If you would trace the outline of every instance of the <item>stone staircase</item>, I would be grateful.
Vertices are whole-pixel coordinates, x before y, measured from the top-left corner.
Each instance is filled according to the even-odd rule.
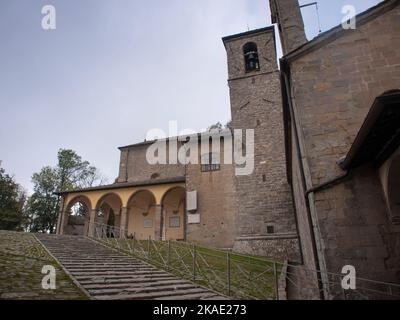
[[[91,298],[101,300],[138,300],[142,299],[171,300],[218,300],[226,298],[184,279],[179,278],[142,261],[115,251],[88,238],[75,236],[38,234],[37,238],[52,255],[57,259],[67,272]]]

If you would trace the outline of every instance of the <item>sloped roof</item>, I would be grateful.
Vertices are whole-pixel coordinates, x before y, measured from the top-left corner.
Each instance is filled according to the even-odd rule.
[[[290,52],[280,59],[286,62],[290,62],[312,51],[316,50],[333,41],[341,37],[346,35],[355,30],[345,30],[340,23],[339,25],[327,31],[320,34],[313,39],[305,43],[305,44]],[[400,4],[400,0],[385,0],[373,7],[361,13],[356,16],[356,20],[357,26],[362,25],[391,10]]]
[[[121,150],[126,149],[153,144],[157,142],[172,140],[177,140],[180,142],[184,142],[188,140],[190,138],[195,138],[197,137],[199,139],[203,137],[208,137],[206,136],[213,137],[220,136],[225,138],[229,138],[232,133],[230,129],[229,128],[226,128],[222,129],[217,129],[209,131],[203,131],[205,132],[184,135],[168,137],[155,140],[146,140],[142,142],[125,146],[120,147],[117,149]]]
[[[376,167],[380,166],[400,147],[400,90],[392,90],[376,98],[351,148],[343,162],[339,165],[346,170],[352,169],[365,164],[370,163]]]
[[[175,183],[185,182],[186,178],[183,176],[181,177],[176,177],[164,179],[153,179],[141,181],[133,182],[120,183],[116,183],[108,185],[93,187],[79,189],[63,191],[54,193],[57,195],[60,195],[72,193],[76,193],[107,190],[112,190],[130,187],[135,187],[148,186]]]

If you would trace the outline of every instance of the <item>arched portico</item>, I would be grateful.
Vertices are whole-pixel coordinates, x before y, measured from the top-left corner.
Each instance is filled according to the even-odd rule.
[[[185,229],[186,223],[185,218],[186,192],[184,187],[173,187],[165,193],[163,197],[161,202],[162,210],[162,240],[185,240]]]
[[[128,226],[127,228],[129,237],[134,235],[138,240],[147,239],[150,237],[153,239],[158,239],[160,232],[160,222],[159,212],[155,197],[153,193],[149,190],[139,190],[132,195],[128,202]]]
[[[57,234],[63,234],[68,229],[65,227],[68,216],[68,210],[81,199],[86,209],[85,221],[85,225],[82,229],[82,234],[92,236],[96,232],[95,225],[101,224],[103,225],[114,224],[115,229],[119,229],[119,236],[123,237],[131,235],[135,233],[135,237],[147,239],[149,235],[154,239],[159,239],[163,238],[163,232],[168,232],[169,228],[164,228],[162,224],[166,222],[166,218],[162,219],[162,207],[163,203],[168,204],[171,209],[171,203],[175,206],[175,210],[170,210],[172,215],[177,210],[184,216],[184,211],[183,207],[176,206],[185,190],[185,182],[184,178],[153,181],[148,181],[140,183],[118,183],[105,186],[69,191],[58,193],[63,199],[63,204],[60,213]],[[173,224],[177,225],[177,218],[171,220]],[[185,217],[179,219],[180,226],[183,222]],[[172,190],[180,190],[181,196],[177,196],[179,192]],[[180,240],[181,236],[175,238]],[[111,216],[115,218],[110,220]]]
[[[107,233],[110,235],[119,237],[121,221],[122,205],[122,201],[118,193],[111,192],[102,196],[97,202],[95,209],[95,219],[94,217],[95,224],[95,228],[99,229],[102,226],[107,226]],[[96,232],[96,229],[93,231]]]
[[[77,195],[69,201],[67,205],[65,210],[64,217],[61,222],[63,231],[64,234],[73,235],[86,235],[88,231],[89,223],[89,218],[92,205],[90,200],[87,196],[83,195]]]

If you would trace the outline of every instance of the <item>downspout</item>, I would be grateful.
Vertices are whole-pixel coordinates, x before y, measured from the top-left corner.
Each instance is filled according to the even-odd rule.
[[[350,171],[345,171],[344,174],[341,175],[337,177],[331,179],[321,184],[311,188],[310,189],[306,191],[305,195],[306,199],[312,193],[316,193],[322,190],[330,187],[334,185],[335,185],[348,177],[350,173]]]
[[[316,269],[320,271],[318,274],[318,284],[320,291],[320,296],[323,300],[325,289],[322,280],[321,275],[322,271],[320,268],[320,263],[318,255],[317,245],[312,214],[311,209],[309,195],[314,194],[322,190],[333,186],[341,182],[345,179],[350,175],[350,170],[347,170],[341,175],[316,186],[307,189],[307,185],[305,175],[304,165],[302,159],[302,155],[300,146],[300,142],[298,134],[298,128],[293,107],[292,100],[290,82],[286,69],[287,65],[285,60],[281,60],[282,64],[281,71],[283,75],[285,85],[286,97],[288,104],[290,116],[293,122],[294,128],[294,132],[297,155],[301,174],[301,178],[303,187],[303,190],[306,190],[304,195],[305,199],[310,232],[312,243],[314,259],[316,263]]]
[[[286,96],[289,108],[290,118],[292,119],[294,127],[294,134],[295,138],[296,152],[299,164],[301,176],[302,186],[303,184],[303,190],[307,190],[306,177],[305,179],[304,167],[300,145],[298,133],[298,129],[297,124],[295,120],[295,116],[292,103],[292,98],[290,92],[289,79],[284,67],[281,67],[281,71],[283,75],[286,92]],[[320,265],[317,250],[314,228],[312,221],[313,221],[310,206],[310,201],[307,195],[305,198],[307,214],[309,225],[310,232],[312,243],[313,254],[316,265],[316,270],[320,270]],[[324,299],[323,291],[324,289],[322,285],[321,273],[317,271],[318,286],[320,298]],[[283,65],[285,63],[282,59]]]

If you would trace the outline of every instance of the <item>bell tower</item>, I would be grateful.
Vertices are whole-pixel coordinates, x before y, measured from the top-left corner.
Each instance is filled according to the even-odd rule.
[[[284,259],[288,258],[294,260],[298,259],[298,237],[290,187],[286,179],[286,169],[282,110],[280,86],[280,75],[277,64],[274,27],[268,27],[222,38],[227,53],[232,122],[233,129],[254,129],[254,170],[252,174],[235,177],[235,190],[238,210],[237,225],[238,226],[234,249],[238,251],[266,256],[277,259]]]
[[[270,0],[271,16],[272,23],[277,23],[278,28],[282,45],[282,50],[284,55],[294,50],[302,45],[307,42],[304,25],[300,8],[298,0]]]

